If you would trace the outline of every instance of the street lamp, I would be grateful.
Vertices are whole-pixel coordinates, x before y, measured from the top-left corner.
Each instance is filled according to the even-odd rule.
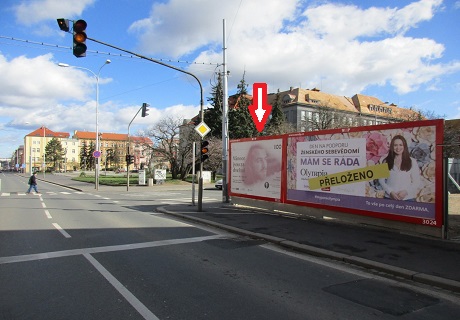
[[[46,138],[45,127],[43,124],[43,135],[44,139],[43,152],[43,177],[45,180],[46,164]]]
[[[106,64],[110,64],[111,60],[107,59],[104,64],[100,67],[97,74],[91,70],[87,68],[76,66],[72,66],[68,64],[60,63],[58,63],[58,66],[63,67],[71,67],[86,70],[92,73],[93,75],[96,79],[96,152],[99,152],[99,154],[95,155],[96,156],[95,181],[95,189],[98,190],[99,184],[99,170],[100,162],[99,133],[98,116],[99,94],[99,78],[101,70]]]

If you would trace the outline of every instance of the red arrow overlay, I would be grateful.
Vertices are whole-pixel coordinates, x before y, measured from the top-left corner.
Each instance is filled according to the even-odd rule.
[[[248,107],[250,113],[252,117],[257,130],[260,132],[262,132],[264,128],[272,109],[272,106],[267,103],[267,83],[253,83],[253,104]]]

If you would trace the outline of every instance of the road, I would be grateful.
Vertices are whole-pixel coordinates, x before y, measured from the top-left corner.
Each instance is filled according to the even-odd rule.
[[[450,293],[383,278],[352,266],[285,251],[270,244],[170,218],[155,211],[157,207],[191,200],[186,191],[149,193],[116,191],[111,193],[81,192],[41,182],[39,186],[40,195],[25,195],[27,179],[11,174],[1,174],[0,244],[0,319],[290,319],[457,319],[460,312],[460,299]],[[214,190],[205,190],[203,202],[221,201],[221,193]]]

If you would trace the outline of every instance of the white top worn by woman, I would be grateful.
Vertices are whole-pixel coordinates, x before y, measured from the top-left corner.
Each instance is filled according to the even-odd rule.
[[[390,192],[397,192],[401,190],[406,190],[407,194],[404,200],[415,199],[417,195],[418,189],[420,185],[420,171],[416,160],[411,157],[411,169],[408,171],[402,171],[398,166],[394,165],[390,172],[390,177],[386,179],[378,179],[385,192],[385,197],[390,198]]]

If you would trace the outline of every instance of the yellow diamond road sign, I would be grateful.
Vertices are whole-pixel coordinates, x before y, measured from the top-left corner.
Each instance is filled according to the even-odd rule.
[[[202,122],[196,126],[195,129],[200,135],[202,137],[206,136],[211,130],[204,122]]]

